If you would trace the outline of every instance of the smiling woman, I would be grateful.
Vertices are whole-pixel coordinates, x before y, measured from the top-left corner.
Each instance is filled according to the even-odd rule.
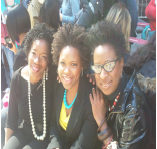
[[[50,65],[51,61],[51,43],[53,39],[53,31],[44,24],[38,24],[31,30],[27,34],[25,40],[24,46],[24,50],[28,58],[28,65],[20,68],[14,73],[11,85],[10,94],[9,111],[8,116],[6,136],[6,144],[4,149],[19,149],[23,148],[28,149],[36,149],[34,148],[42,149],[46,148],[48,144],[49,136],[48,134],[50,125],[52,104],[52,96],[53,90],[52,86],[53,82],[53,78],[55,78],[55,74],[56,70],[55,67]],[[24,120],[23,121],[18,129],[18,119]]]
[[[98,139],[103,142],[103,149],[107,148],[114,149],[120,149],[124,148],[129,149],[149,148],[150,143],[148,138],[150,134],[149,129],[150,125],[146,122],[149,122],[149,111],[143,95],[139,87],[137,79],[135,70],[129,67],[123,67],[124,61],[124,54],[126,50],[126,42],[123,34],[121,30],[114,24],[110,22],[106,21],[101,21],[91,27],[91,28],[88,32],[88,38],[87,43],[92,46],[93,59],[93,63],[92,67],[91,67],[95,74],[97,88],[93,90],[93,97],[90,93],[90,99],[92,106],[93,114],[96,121],[99,127],[98,132]]]
[[[90,62],[90,48],[86,44],[86,40],[87,34],[83,28],[75,25],[67,24],[69,25],[63,25],[54,36],[54,40],[52,44],[52,51],[54,63],[58,65],[58,74],[60,78],[62,83],[58,85],[57,80],[54,84],[54,98],[52,118],[52,123],[50,135],[51,141],[47,149],[58,148],[71,149],[75,148],[92,149],[98,149],[100,148],[96,145],[98,141],[96,135],[97,125],[94,119],[90,102],[89,98],[89,94],[91,93],[92,86],[89,82],[87,77],[83,74],[83,70],[89,66]]]

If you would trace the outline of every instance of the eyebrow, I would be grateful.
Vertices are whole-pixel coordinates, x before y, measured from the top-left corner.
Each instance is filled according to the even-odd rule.
[[[50,54],[44,53],[41,54],[46,54],[48,56]],[[37,51],[36,49],[32,49],[32,50]]]
[[[67,61],[65,59],[61,59],[63,61]],[[72,60],[71,62],[78,62],[73,60]]]

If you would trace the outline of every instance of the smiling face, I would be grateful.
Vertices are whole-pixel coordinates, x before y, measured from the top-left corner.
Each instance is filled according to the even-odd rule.
[[[40,80],[42,78],[43,74],[47,67],[49,62],[49,58],[48,58],[50,53],[48,47],[47,42],[44,40],[35,40],[32,45],[31,49],[28,56],[28,62],[29,68],[30,78],[34,80]]]
[[[83,69],[81,62],[81,59],[79,53],[77,49],[73,47],[67,46],[68,47],[64,47],[60,54],[60,56],[58,64],[58,73],[62,83],[64,87],[64,88],[68,90],[76,87],[77,88],[79,84],[79,80],[81,72]]]
[[[123,68],[123,59],[116,61],[116,63],[115,68],[110,72],[106,72],[103,68],[100,74],[95,74],[96,84],[105,95],[109,95],[114,92],[117,88],[118,86],[119,80],[121,76]],[[95,48],[93,56],[94,61],[94,65],[97,64],[102,65],[107,62],[110,61],[116,60],[118,58],[112,46],[105,44],[106,45],[102,45]]]

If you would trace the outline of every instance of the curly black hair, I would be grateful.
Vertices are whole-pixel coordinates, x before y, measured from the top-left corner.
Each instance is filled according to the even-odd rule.
[[[129,66],[133,68],[137,71],[139,71],[145,63],[151,60],[151,59],[155,59],[156,61],[156,31],[151,38],[150,38],[148,43],[142,47],[141,47],[130,56],[126,64],[126,66]]]
[[[91,45],[92,55],[96,47],[100,46],[98,45],[108,44],[112,46],[113,46],[114,49],[116,54],[119,58],[124,58],[124,55],[127,48],[127,43],[126,45],[125,37],[121,30],[121,28],[115,24],[106,20],[103,20],[93,25],[92,26],[92,27],[88,29],[88,38],[87,43],[90,47]]]
[[[87,35],[87,33],[86,33],[84,28],[77,25],[68,24],[64,24],[63,26],[58,29],[58,30],[54,35],[54,39],[52,45],[52,52],[51,52],[53,56],[53,60],[56,65],[58,65],[60,54],[63,48],[67,46],[71,46],[75,48],[79,51],[80,56],[83,67],[85,70],[90,64],[90,52],[91,54],[90,45],[89,47],[86,43]]]
[[[49,47],[48,48],[50,52],[49,56],[50,64],[52,60],[51,56],[52,58],[51,51],[51,46],[53,39],[54,30],[51,28],[47,27],[45,23],[39,23],[35,25],[26,35],[24,41],[24,49],[23,49],[25,52],[28,58],[28,55],[31,49],[32,45],[35,40],[40,39],[45,40],[48,44]]]

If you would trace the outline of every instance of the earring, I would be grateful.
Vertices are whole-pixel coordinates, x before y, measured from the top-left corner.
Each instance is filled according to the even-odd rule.
[[[46,80],[48,80],[48,68],[47,66],[46,73]]]
[[[58,75],[58,68],[56,71]]]
[[[83,75],[83,69],[81,72],[81,78]]]

